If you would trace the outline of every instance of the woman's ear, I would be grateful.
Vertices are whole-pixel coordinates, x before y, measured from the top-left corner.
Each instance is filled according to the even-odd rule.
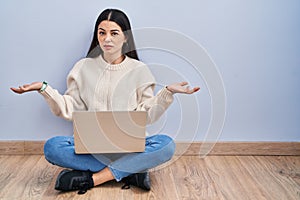
[[[125,34],[125,39],[123,43],[123,45],[128,45],[128,40],[126,35]]]
[[[125,40],[124,38],[124,44],[128,42],[128,34],[126,30],[125,32],[123,32]]]

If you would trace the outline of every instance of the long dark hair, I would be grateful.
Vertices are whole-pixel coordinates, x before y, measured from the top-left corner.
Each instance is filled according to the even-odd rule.
[[[128,18],[125,13],[119,10],[115,9],[105,9],[99,16],[95,24],[94,32],[92,41],[88,52],[87,57],[96,57],[103,53],[103,52],[99,45],[97,37],[98,31],[98,27],[101,22],[105,20],[111,21],[117,23],[121,28],[123,32],[127,39],[127,43],[123,44],[122,50],[122,54],[124,54],[134,59],[139,60],[136,50],[136,49],[131,29],[131,26]]]

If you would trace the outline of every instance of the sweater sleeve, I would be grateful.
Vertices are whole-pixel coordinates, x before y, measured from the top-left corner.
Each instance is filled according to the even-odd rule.
[[[150,84],[150,83],[142,87],[138,88],[137,93],[137,98],[139,103],[136,110],[144,111],[148,111],[148,116],[147,123],[153,123],[159,119],[171,104],[173,101],[173,94],[165,88],[161,89],[154,97],[154,89],[155,85],[154,83]]]
[[[53,89],[49,84],[43,93],[42,91],[41,94],[44,97],[52,112],[54,114],[67,120],[72,120],[72,115],[73,111],[78,110],[87,110],[87,109],[84,103],[80,97],[80,93],[76,82],[76,78],[78,73],[78,68],[74,67],[69,74],[67,80],[67,89],[64,95],[62,95],[55,89]]]

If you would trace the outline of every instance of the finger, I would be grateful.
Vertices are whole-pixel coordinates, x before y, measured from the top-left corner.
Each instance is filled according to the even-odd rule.
[[[18,88],[9,88],[14,92],[20,94],[22,93],[20,89]]]
[[[198,91],[199,90],[201,89],[198,87],[196,87],[192,89],[187,91],[187,94],[193,94],[193,93]]]
[[[25,90],[24,86],[19,86],[20,91],[21,90]]]
[[[192,91],[191,94],[200,90],[200,87],[196,87],[195,88],[194,87]]]
[[[15,92],[16,90],[17,92],[17,88],[15,88],[11,87],[10,89]]]
[[[30,88],[29,87],[19,86],[19,90],[22,94],[24,92],[30,91]]]
[[[183,86],[184,86],[188,84],[188,82],[181,82],[180,85]]]
[[[26,85],[21,86],[21,88],[26,89],[30,87],[32,85],[28,84],[24,84]]]
[[[194,90],[190,90],[186,92],[186,94],[190,94],[194,93]]]
[[[190,91],[190,86],[188,86],[184,89],[187,91]]]
[[[194,92],[196,92],[200,90],[200,87],[195,87],[194,90]]]
[[[23,84],[23,88],[25,88],[31,85],[29,84],[25,84],[24,86]]]

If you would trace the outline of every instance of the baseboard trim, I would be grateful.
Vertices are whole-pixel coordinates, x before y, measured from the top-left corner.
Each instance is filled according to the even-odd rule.
[[[0,155],[42,155],[43,153],[43,148],[45,141],[0,141]]]
[[[244,155],[271,156],[275,155],[290,156],[300,156],[300,142],[225,142],[209,143],[205,143],[203,147],[203,142],[195,142],[193,143],[177,143],[176,152],[177,155],[192,155],[190,156],[205,155],[204,152],[208,152],[208,155],[221,156],[240,155]],[[202,145],[204,151],[200,151]],[[210,151],[208,147],[214,147]]]
[[[209,155],[214,156],[245,155],[252,155],[269,156],[273,155],[292,156],[300,156],[300,142],[218,142],[214,144],[213,143],[203,146],[203,142],[195,142],[191,143],[181,142],[176,142],[176,155],[181,155],[196,156],[200,155],[200,147],[213,147],[211,151],[207,151]],[[43,155],[43,148],[45,141],[0,141],[0,155]]]

